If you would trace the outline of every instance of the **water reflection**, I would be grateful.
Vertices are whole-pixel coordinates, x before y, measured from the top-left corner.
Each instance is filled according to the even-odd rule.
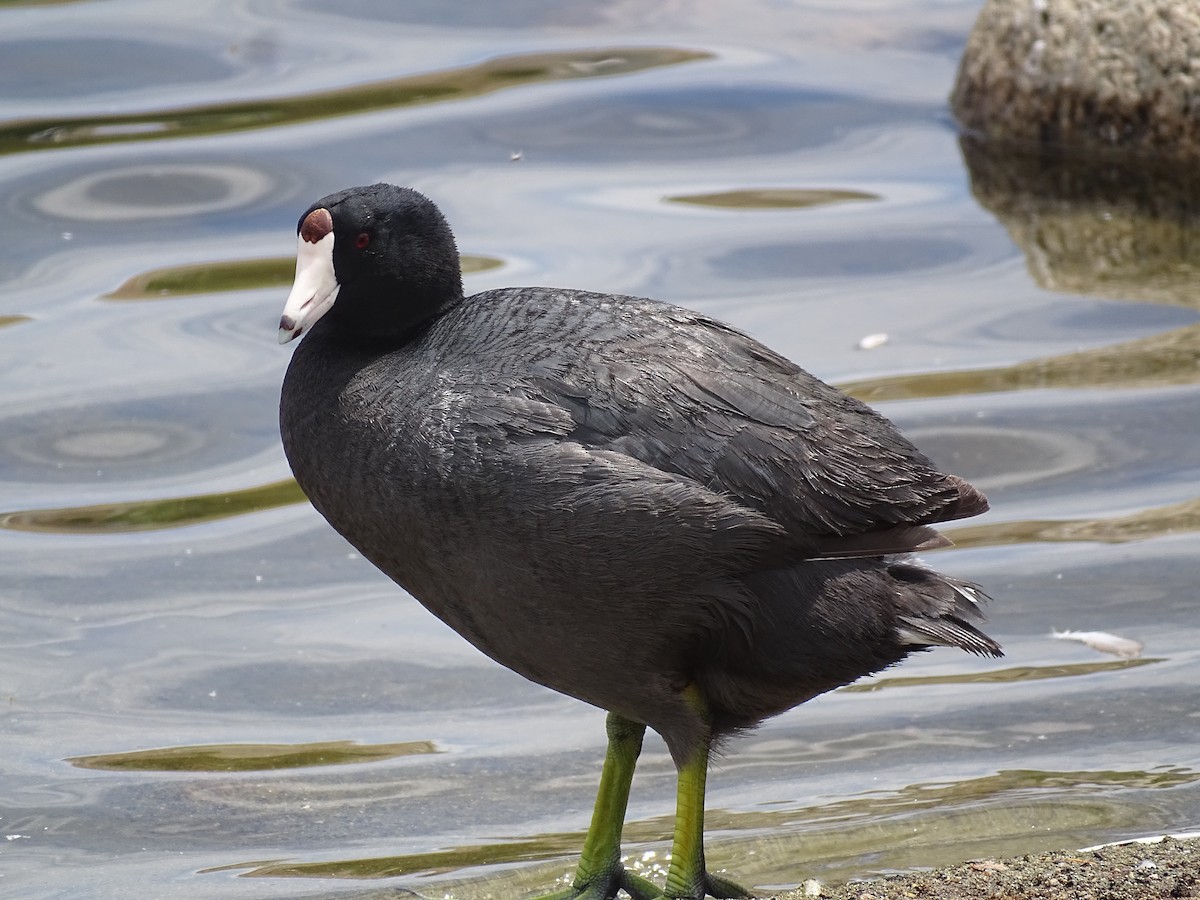
[[[1146,159],[1093,161],[1025,153],[966,137],[960,142],[975,198],[999,219],[1026,257],[1031,275],[1046,289],[1101,296],[1200,307],[1200,294],[1195,287],[1200,278],[1200,176],[1192,166],[1167,165]]]
[[[524,148],[529,158],[579,165],[586,162],[601,163],[618,153],[645,163],[667,164],[675,175],[681,161],[700,163],[724,157],[730,160],[778,155],[786,159],[800,151],[845,140],[861,129],[868,133],[886,123],[904,121],[914,115],[914,110],[902,103],[865,100],[829,92],[779,87],[750,92],[713,82],[698,90],[691,87],[652,89],[626,87],[618,82],[600,103],[591,98],[564,98],[540,110],[519,110],[466,123],[466,129],[502,147]],[[734,164],[730,169],[744,179],[748,170]]]
[[[182,43],[169,44],[122,38],[60,36],[44,39],[0,40],[0,81],[8,98],[19,100],[45,100],[61,95],[62,83],[70,83],[77,95],[83,97],[138,89],[147,83],[188,85],[222,80],[232,74],[232,67],[207,52],[189,47]],[[48,78],[46,68],[48,59],[55,60],[55,78]]]
[[[159,677],[155,692],[144,701],[149,708],[228,714],[234,713],[267,714],[284,718],[315,716],[402,716],[451,709],[476,712],[542,705],[553,701],[552,695],[511,674],[498,675],[489,668],[426,664],[420,655],[401,659],[375,658],[362,659],[259,660],[249,664],[228,663],[195,671],[180,670]],[[278,685],[289,685],[288,692],[280,694]]]
[[[886,277],[941,266],[952,265],[972,256],[973,248],[964,242],[930,236],[897,237],[877,239],[869,243],[849,240],[833,241],[815,239],[793,244],[763,244],[740,247],[714,256],[709,261],[714,273],[727,280],[827,278],[842,276]]]

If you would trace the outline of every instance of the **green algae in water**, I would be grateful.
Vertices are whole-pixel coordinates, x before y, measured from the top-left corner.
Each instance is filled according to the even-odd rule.
[[[1200,498],[1194,498],[1183,502],[1149,509],[1128,515],[1102,519],[1056,520],[1029,520],[986,524],[944,529],[945,534],[959,547],[990,547],[1015,544],[1075,542],[1124,543],[1151,539],[1168,535],[1200,531]]]
[[[882,199],[879,195],[853,190],[777,188],[759,188],[700,194],[667,196],[667,202],[724,209],[759,210],[774,210],[807,208],[845,202],[876,201]]]
[[[289,478],[261,486],[242,490],[186,497],[0,513],[0,527],[18,531],[83,535],[134,532],[182,527],[304,502],[308,500],[294,480]]]
[[[839,692],[858,693],[870,693],[891,688],[957,684],[1012,683],[1090,675],[1105,672],[1124,670],[1167,661],[1160,658],[1138,658],[1140,659],[1112,660],[1044,666],[1019,666],[980,672],[967,672],[949,675],[927,676],[898,676],[881,678],[867,682],[852,684],[838,688]]]
[[[105,295],[103,299],[118,300],[151,300],[183,295],[272,288],[283,289],[290,285],[295,273],[294,258],[280,257],[195,264],[161,268],[141,273],[128,279],[115,290]]]
[[[200,263],[154,269],[131,277],[110,293],[103,295],[103,299],[122,301],[139,301],[165,299],[174,297],[242,290],[273,289],[285,290],[291,285],[295,272],[295,257],[273,257],[267,258]],[[504,260],[480,255],[461,255],[460,262],[462,273],[467,275],[502,267]]]
[[[301,744],[224,744],[185,746],[69,758],[65,761],[81,768],[114,771],[165,771],[220,772],[261,771],[372,762],[402,756],[441,753],[430,740],[388,744],[361,745],[351,741],[339,741]]]
[[[246,869],[240,873],[243,877],[377,879],[416,874],[431,874],[473,869],[478,867],[544,860],[578,853],[583,837],[578,834],[545,836],[542,840],[491,844],[400,856],[309,862],[280,861],[263,863],[243,863],[203,870],[205,873]]]
[[[454,68],[296,96],[204,105],[134,114],[86,116],[63,119],[25,119],[0,126],[0,155],[59,148],[210,135],[281,126],[440,102],[467,99],[521,86],[634,73],[650,69],[712,58],[713,53],[666,47],[625,47],[573,50],[498,57],[473,66]]]
[[[1188,385],[1200,382],[1200,325],[1191,325],[1164,333],[1115,345],[1026,361],[1009,366],[983,369],[920,373],[861,380],[839,384],[841,389],[867,403],[1044,389],[1140,388]]]

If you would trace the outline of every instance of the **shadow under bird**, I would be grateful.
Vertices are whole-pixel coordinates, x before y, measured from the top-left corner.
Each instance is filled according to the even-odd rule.
[[[940,472],[888,420],[732,327],[698,313],[648,299],[541,287],[495,289],[464,298],[455,238],[435,203],[412,189],[378,184],[336,192],[316,202],[298,221],[298,271],[279,326],[281,343],[305,333],[283,381],[280,415],[283,444],[297,481],[320,514],[368,559],[486,655],[533,681],[607,710],[608,748],[594,811],[573,886],[552,897],[606,900],[622,889],[635,899],[749,896],[743,887],[706,869],[703,845],[704,793],[709,757],[715,742],[935,644],[998,657],[1000,646],[976,628],[984,595],[976,585],[934,572],[908,554],[950,544],[931,524],[983,513],[986,497],[961,478]],[[678,770],[677,814],[665,889],[623,868],[619,842],[633,773],[647,725],[663,736]]]

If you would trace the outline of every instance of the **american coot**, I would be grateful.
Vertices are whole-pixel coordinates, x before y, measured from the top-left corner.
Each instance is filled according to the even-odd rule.
[[[934,572],[906,554],[950,543],[929,525],[986,511],[985,496],[957,476],[943,474],[879,415],[733,328],[695,312],[642,298],[539,287],[492,290],[463,298],[456,242],[437,206],[414,190],[380,184],[333,193],[314,204],[299,220],[297,274],[280,323],[281,343],[306,333],[286,372],[280,410],[283,445],[298,482],[319,512],[361,553],[482,652],[533,681],[607,710],[609,743],[594,811],[573,887],[554,897],[604,899],[623,889],[638,900],[664,895],[654,884],[622,868],[619,844],[632,773],[647,725],[663,736],[678,769],[677,813],[666,897],[742,897],[745,889],[706,870],[702,843],[705,778],[713,743],[814,697],[937,644],[998,657],[1001,648],[975,627],[983,594],[975,585]]]

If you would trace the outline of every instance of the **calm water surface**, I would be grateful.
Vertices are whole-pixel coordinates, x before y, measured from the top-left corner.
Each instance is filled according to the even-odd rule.
[[[439,201],[458,233],[469,290],[532,282],[658,296],[726,318],[882,408],[937,459],[988,491],[994,512],[953,529],[959,547],[935,555],[939,568],[982,582],[995,597],[990,629],[1010,654],[997,662],[941,651],[788,713],[735,744],[710,781],[710,861],[767,890],[799,883],[1200,827],[1200,641],[1196,561],[1200,552],[1200,339],[1196,226],[1174,183],[1151,184],[1011,167],[961,149],[944,104],[978,2],[921,0],[671,3],[206,0],[184,5],[114,0],[0,5],[0,739],[0,896],[49,898],[514,897],[570,873],[590,812],[604,736],[602,713],[527,683],[483,658],[355,555],[295,492],[278,441],[275,404],[289,353],[274,342],[300,212],[325,192],[382,179],[417,186]],[[636,777],[627,849],[652,872],[668,846],[674,790],[669,756],[653,738]],[[1145,644],[1131,660],[1049,637],[1053,628],[1110,631]],[[857,342],[880,332],[890,340],[869,351]]]

